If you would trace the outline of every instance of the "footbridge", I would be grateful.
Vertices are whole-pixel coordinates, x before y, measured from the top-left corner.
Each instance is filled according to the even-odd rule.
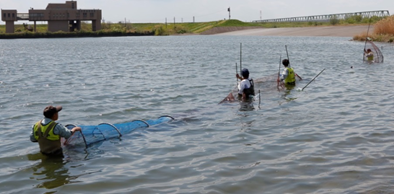
[[[336,19],[341,20],[354,16],[360,16],[368,18],[373,16],[382,17],[390,16],[389,11],[387,10],[378,10],[374,11],[367,11],[359,12],[347,13],[329,14],[323,15],[303,16],[296,17],[282,18],[274,19],[256,20],[252,22],[264,23],[283,22],[311,22],[309,21],[316,22],[328,22],[332,19]]]

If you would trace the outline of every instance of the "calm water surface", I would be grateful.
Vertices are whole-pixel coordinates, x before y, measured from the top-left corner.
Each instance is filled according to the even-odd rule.
[[[394,70],[394,47],[382,44],[385,63],[370,65],[361,62],[364,43],[349,41],[350,38],[326,37],[284,37],[218,36],[138,37],[60,39],[36,39],[0,40],[0,125],[2,134],[0,138],[0,193],[7,193],[359,193],[394,193],[394,124],[393,119],[394,107],[392,86]],[[48,105],[62,105],[59,122],[63,124],[94,125],[104,122],[121,123],[139,119],[154,119],[163,115],[172,115],[176,120],[146,129],[139,129],[122,137],[95,144],[87,149],[79,148],[65,150],[67,157],[61,161],[46,159],[39,154],[38,144],[30,142],[29,135],[32,125],[42,117],[42,109]],[[242,111],[238,103],[217,104],[235,87],[235,63],[239,63],[239,50],[242,42],[242,65],[250,70],[252,78],[271,78],[277,73],[280,57],[285,58],[287,44],[291,61],[295,71],[305,79],[297,84],[297,88],[305,86],[315,75],[325,68],[324,72],[304,90],[277,91],[273,79],[265,79],[264,84],[258,87],[261,93],[261,104],[254,102],[252,111]]]

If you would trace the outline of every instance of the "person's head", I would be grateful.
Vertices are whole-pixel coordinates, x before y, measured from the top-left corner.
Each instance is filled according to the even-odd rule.
[[[287,59],[283,59],[282,62],[282,63],[286,68],[289,64],[289,60]]]
[[[367,49],[367,52],[371,52],[371,49]]]
[[[47,118],[54,120],[57,120],[58,118],[58,112],[62,110],[62,106],[58,106],[54,107],[52,106],[48,106],[44,108],[43,115]]]
[[[248,78],[249,76],[249,72],[247,68],[243,68],[241,72],[241,74],[244,78]]]

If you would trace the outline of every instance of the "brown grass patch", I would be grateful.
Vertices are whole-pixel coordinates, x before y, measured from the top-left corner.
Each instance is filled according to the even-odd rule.
[[[374,29],[372,34],[368,34],[368,37],[372,39],[373,41],[386,42],[393,42],[394,40],[394,15],[393,15],[381,20],[374,24]],[[365,41],[367,36],[367,32],[363,32],[365,33],[362,33],[353,37],[353,40]]]
[[[379,34],[394,35],[394,15],[391,16],[386,18],[382,20],[377,22],[374,26],[374,34]]]

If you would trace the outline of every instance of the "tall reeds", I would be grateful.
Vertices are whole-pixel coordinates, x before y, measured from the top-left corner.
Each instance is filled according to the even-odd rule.
[[[379,21],[374,24],[372,24],[374,29],[373,32],[368,34],[368,37],[372,39],[373,41],[386,42],[393,42],[394,40],[394,15],[393,15]],[[363,33],[353,36],[353,40],[365,41],[367,37],[367,33],[363,31]]]
[[[394,15],[391,16],[377,22],[374,26],[374,34],[381,35],[394,35]]]

